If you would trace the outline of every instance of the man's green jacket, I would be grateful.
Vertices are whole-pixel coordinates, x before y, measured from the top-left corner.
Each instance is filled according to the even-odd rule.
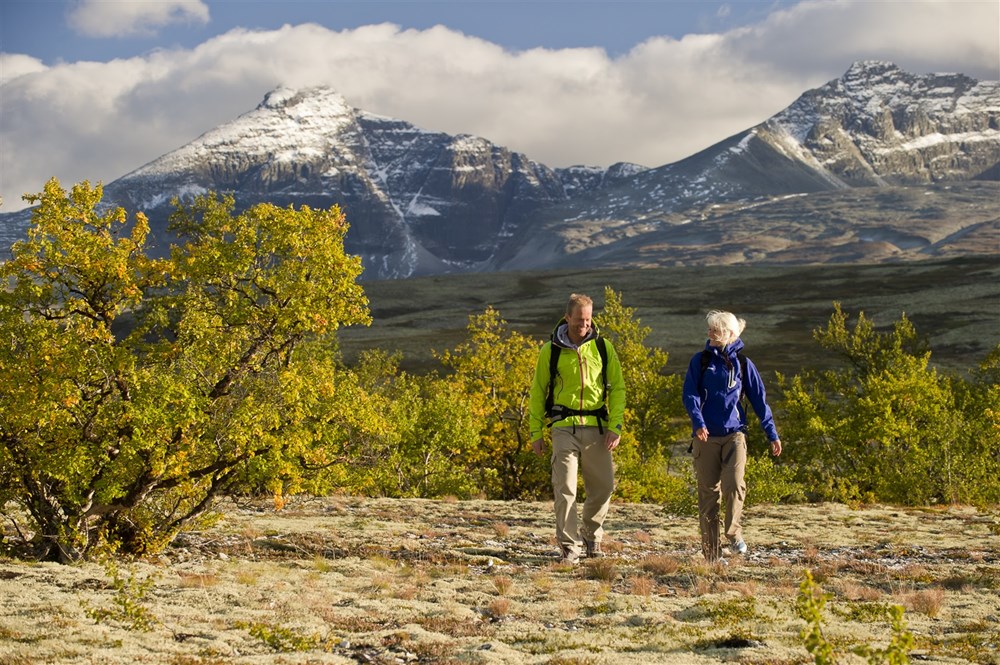
[[[573,409],[582,410],[599,409],[604,403],[605,396],[601,376],[602,362],[596,341],[600,334],[595,324],[588,336],[578,347],[574,347],[565,334],[565,321],[561,321],[553,332],[550,341],[543,344],[538,355],[530,394],[529,417],[531,441],[541,439],[547,422],[545,407],[550,379],[550,358],[554,345],[560,346],[557,374],[554,378],[553,403]],[[606,398],[608,421],[601,423],[602,428],[621,434],[625,405],[625,389],[621,366],[616,352],[609,340],[605,339],[607,360],[606,375],[608,386]],[[552,423],[552,427],[598,426],[597,416],[572,416]]]

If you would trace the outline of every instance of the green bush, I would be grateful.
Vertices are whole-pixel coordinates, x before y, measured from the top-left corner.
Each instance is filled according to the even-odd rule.
[[[1000,428],[996,427],[1000,394],[987,368],[982,373],[985,379],[970,383],[941,374],[929,365],[930,354],[905,315],[887,332],[878,332],[862,313],[852,330],[847,325],[848,316],[837,306],[826,328],[814,332],[824,351],[836,353],[846,361],[842,369],[779,379],[783,395],[778,405],[787,459],[797,467],[796,480],[809,489],[811,499],[851,502],[879,501],[907,505],[954,502],[979,504],[995,502],[1000,496]]]
[[[235,216],[233,198],[200,197],[188,208],[178,206],[170,225],[181,240],[167,260],[150,258],[144,248],[149,225],[140,213],[130,224],[123,209],[101,209],[102,188],[83,183],[67,194],[53,178],[41,194],[27,199],[37,204],[27,240],[15,243],[0,273],[7,287],[0,292],[0,422],[0,497],[12,520],[25,514],[38,557],[63,561],[79,561],[102,539],[124,554],[145,554],[162,548],[179,530],[209,510],[216,495],[241,491],[247,482],[279,491],[307,471],[300,462],[357,423],[355,406],[341,395],[331,354],[304,353],[306,343],[330,337],[340,325],[368,322],[367,302],[356,280],[361,271],[360,260],[343,252],[347,224],[339,210],[283,209],[264,203]]]

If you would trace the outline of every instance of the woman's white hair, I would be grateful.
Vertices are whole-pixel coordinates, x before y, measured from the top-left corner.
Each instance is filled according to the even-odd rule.
[[[746,326],[746,321],[729,312],[717,310],[711,310],[706,316],[706,322],[712,338],[712,332],[717,331],[720,336],[716,340],[726,345],[730,344],[739,338]]]

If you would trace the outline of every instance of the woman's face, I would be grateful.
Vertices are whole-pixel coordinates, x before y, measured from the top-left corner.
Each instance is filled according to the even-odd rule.
[[[729,342],[730,334],[728,330],[720,327],[713,327],[709,326],[707,330],[707,336],[711,346],[722,348]]]

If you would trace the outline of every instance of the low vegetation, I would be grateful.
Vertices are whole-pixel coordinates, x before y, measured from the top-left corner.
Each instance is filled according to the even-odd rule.
[[[968,508],[851,507],[841,504],[757,505],[746,512],[745,533],[751,548],[745,557],[727,556],[728,566],[708,567],[700,556],[696,517],[677,516],[653,504],[615,502],[609,514],[605,559],[585,560],[578,566],[559,565],[550,502],[292,497],[276,512],[270,502],[223,501],[214,525],[181,534],[157,556],[110,567],[94,560],[71,566],[0,559],[0,662],[80,664],[331,663],[419,663],[657,665],[728,662],[745,664],[870,663],[1000,664],[1000,550],[995,533],[1000,514]],[[509,526],[505,535],[497,534],[497,521]]]

